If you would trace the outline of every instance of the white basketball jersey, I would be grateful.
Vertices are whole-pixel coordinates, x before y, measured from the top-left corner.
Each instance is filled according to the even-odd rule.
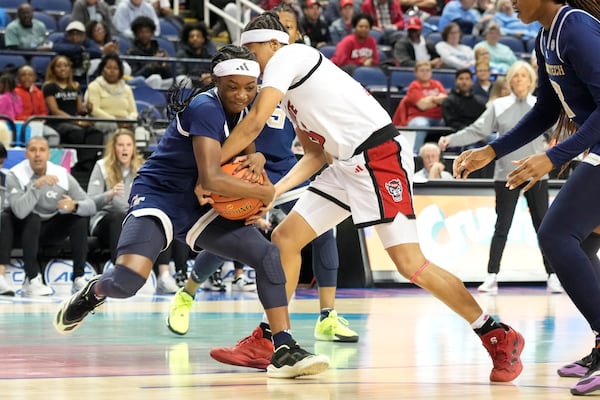
[[[290,44],[279,49],[269,61],[264,71],[262,86],[276,88],[285,94],[280,105],[295,127],[307,132],[313,141],[320,143],[329,154],[338,159],[345,160],[351,157],[358,146],[362,143],[374,132],[383,127],[392,123],[389,115],[381,105],[356,81],[313,48],[302,44]]]

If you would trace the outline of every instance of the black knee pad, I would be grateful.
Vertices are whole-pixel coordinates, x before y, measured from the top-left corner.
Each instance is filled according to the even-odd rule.
[[[281,265],[281,261],[278,248],[274,245],[270,245],[264,255],[262,259],[261,267],[270,283],[275,285],[286,284],[286,279],[285,274]],[[257,270],[257,275],[259,267],[254,268]]]
[[[119,264],[117,264],[114,268],[104,273],[98,284],[99,292],[108,297],[117,298],[128,298],[133,296],[142,288],[146,281],[146,279],[131,269]]]

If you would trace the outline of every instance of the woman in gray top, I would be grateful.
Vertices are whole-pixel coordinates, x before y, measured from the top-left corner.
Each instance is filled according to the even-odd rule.
[[[536,85],[537,76],[532,67],[523,61],[517,61],[512,65],[507,74],[507,78],[512,94],[494,100],[480,118],[471,125],[455,133],[438,139],[440,147],[443,151],[448,147],[459,147],[485,140],[490,134],[495,133],[502,135],[517,124],[522,117],[529,111],[536,102],[536,98],[531,94]],[[498,289],[497,280],[497,275],[500,269],[500,263],[521,190],[510,190],[506,187],[507,175],[516,167],[511,161],[521,159],[529,155],[543,152],[547,144],[542,135],[521,148],[495,161],[494,176],[494,184],[496,200],[496,210],[497,218],[494,233],[490,247],[490,255],[488,263],[488,275],[485,281],[478,287],[478,291],[495,293]],[[532,220],[536,233],[548,207],[548,176],[546,175],[528,191],[524,193],[530,212]],[[543,257],[544,266],[548,275],[548,291],[556,293],[564,292],[548,261]]]

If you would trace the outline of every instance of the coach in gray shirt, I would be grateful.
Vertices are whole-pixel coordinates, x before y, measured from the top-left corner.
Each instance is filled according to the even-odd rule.
[[[6,191],[10,208],[4,211],[0,220],[0,264],[5,264],[9,261],[13,238],[20,238],[26,276],[23,286],[23,294],[27,296],[52,295],[52,290],[43,284],[37,259],[40,243],[54,242],[69,237],[71,245],[73,261],[73,292],[85,286],[84,269],[88,251],[88,223],[87,218],[96,212],[95,202],[88,197],[78,183],[65,168],[49,162],[50,152],[47,140],[42,137],[34,137],[27,143],[25,160],[11,168],[6,178]]]

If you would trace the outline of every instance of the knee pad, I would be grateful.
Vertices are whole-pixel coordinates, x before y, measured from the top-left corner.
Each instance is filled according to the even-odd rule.
[[[265,253],[260,266],[256,266],[257,274],[261,271],[258,270],[262,269],[270,283],[275,285],[286,284],[286,279],[285,274],[282,267],[278,248],[274,245],[270,245]]]
[[[99,292],[108,297],[117,298],[128,298],[133,296],[142,288],[146,281],[146,278],[145,278],[129,268],[119,264],[117,264],[114,268],[104,273],[101,279],[98,283]]]

